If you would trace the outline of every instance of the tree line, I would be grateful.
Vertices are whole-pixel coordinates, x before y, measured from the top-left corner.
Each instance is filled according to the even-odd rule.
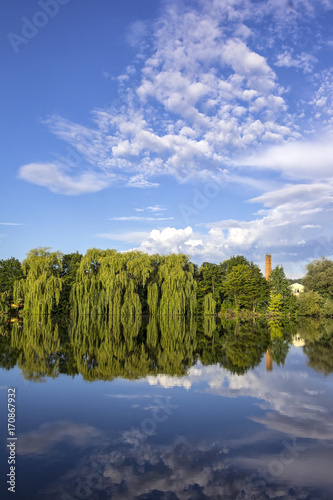
[[[306,291],[296,298],[291,292],[290,285],[282,266],[275,266],[267,282],[258,266],[243,256],[234,256],[218,264],[204,262],[200,267],[190,261],[185,254],[149,255],[139,251],[119,252],[112,249],[89,249],[84,256],[78,252],[66,254],[42,247],[30,250],[22,263],[16,257],[0,261],[0,310],[4,313],[22,306],[25,313],[42,315],[59,314],[70,314],[74,319],[86,314],[92,319],[99,316],[128,318],[146,314],[153,316],[192,316],[196,314],[207,316],[227,314],[231,311],[241,314],[248,310],[252,315],[262,314],[291,316],[300,315],[320,315],[333,316],[333,262],[323,257],[308,264],[306,275],[302,280]]]

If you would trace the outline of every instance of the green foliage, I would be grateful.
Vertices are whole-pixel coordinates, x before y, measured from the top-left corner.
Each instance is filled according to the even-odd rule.
[[[251,265],[250,261],[243,256],[239,255],[235,256],[233,256],[230,258],[220,263],[220,266],[221,272],[224,278],[226,277],[228,273],[232,270],[232,268],[238,265],[242,265],[249,266]]]
[[[185,255],[179,254],[173,254],[165,256],[152,256],[136,251],[121,253],[114,250],[104,250],[91,249],[81,260],[71,295],[72,310],[75,315],[86,314],[94,315],[99,314],[112,316],[121,314],[122,317],[140,315],[143,309],[147,309],[151,315],[166,314],[177,315],[194,314],[196,309],[196,283],[194,279],[194,267]]]
[[[276,266],[272,271],[269,280],[270,287],[272,292],[271,297],[269,311],[272,305],[272,300],[275,301],[274,296],[279,295],[281,296],[281,301],[279,307],[279,312],[284,315],[288,314],[294,315],[296,311],[297,305],[297,299],[292,293],[290,286],[289,280],[286,278],[283,266]]]
[[[215,302],[216,306],[220,307],[223,296],[223,285],[224,275],[221,267],[222,266],[206,262],[200,267],[197,279],[198,287],[197,291],[198,309],[198,313],[202,313],[205,308],[204,303],[206,295],[210,294],[212,298]]]
[[[317,292],[313,291],[307,291],[309,292],[304,292],[299,295],[297,299],[298,309],[298,315],[303,316],[319,316],[321,313],[323,303],[323,299],[321,295]]]
[[[213,297],[213,294],[211,293],[207,293],[209,294],[205,295],[203,303],[203,314],[206,315],[215,315],[216,313],[216,302]]]
[[[242,374],[258,365],[268,349],[276,365],[283,365],[290,346],[291,339],[296,332],[305,339],[304,351],[307,355],[312,368],[326,374],[333,372],[333,324],[331,320],[320,321],[315,318],[301,318],[296,329],[293,323],[283,323],[279,320],[250,322],[222,321],[214,315],[201,317],[197,321],[194,317],[158,315],[150,317],[148,324],[139,316],[120,315],[112,317],[83,315],[63,323],[49,316],[24,315],[24,321],[9,322],[10,318],[0,317],[0,366],[8,370],[17,364],[26,379],[41,382],[47,377],[56,377],[63,373],[73,376],[79,372],[85,380],[111,380],[117,377],[132,379],[161,374],[183,376],[198,358],[204,364],[219,364],[233,373]]]
[[[70,307],[70,295],[72,287],[75,283],[77,271],[82,258],[82,255],[78,252],[67,254],[62,256],[61,262],[61,266],[60,277],[62,281],[62,288],[59,303],[55,311],[58,314],[68,314]]]
[[[278,366],[284,366],[285,360],[288,353],[290,347],[291,335],[286,332],[280,320],[274,320],[269,322],[269,331],[271,340],[269,349],[273,360]]]
[[[269,306],[268,309],[269,313],[274,314],[272,315],[277,315],[281,314],[282,310],[282,304],[283,298],[281,293],[277,293],[272,292],[270,296]]]
[[[23,278],[23,273],[21,268],[21,264],[19,260],[13,257],[5,260],[0,260],[0,295],[6,291],[12,299],[13,293],[14,282],[19,279]]]
[[[38,248],[30,251],[22,264],[14,258],[0,261],[0,313],[5,314],[10,312],[9,304],[24,302],[24,312],[30,314],[70,314],[77,317],[83,314],[93,318],[103,314],[109,317],[119,316],[124,319],[147,313],[155,317],[163,315],[213,315],[219,312],[228,313],[231,308],[241,317],[263,311],[275,315],[294,316],[298,305],[300,314],[316,315],[320,306],[321,313],[328,316],[333,315],[332,297],[333,289],[333,262],[323,258],[308,265],[308,273],[304,279],[308,290],[310,286],[326,300],[320,303],[314,295],[315,304],[307,304],[305,295],[300,301],[292,294],[282,266],[276,266],[273,270],[268,284],[257,265],[240,255],[231,257],[218,265],[206,262],[199,268],[190,262],[188,256],[181,254],[159,255],[148,255],[139,251],[119,252],[110,249],[102,250],[94,248],[87,251],[83,257],[79,252],[63,255],[59,252],[51,252],[49,248]]]
[[[19,280],[23,278],[23,274],[20,261],[15,258],[11,257],[10,259],[0,260],[0,314],[6,314],[10,312],[13,301],[13,295],[14,285],[15,281]]]
[[[318,372],[324,373],[325,376],[333,373],[333,323],[331,319],[320,320],[316,318],[302,318],[299,324],[299,328],[300,336],[304,338],[305,342],[305,345],[303,349],[308,358],[308,366]]]
[[[147,255],[137,251],[122,253],[112,250],[106,250],[90,249],[81,260],[78,269],[75,282],[72,287],[71,296],[71,303],[73,314],[78,315],[87,314],[93,317],[97,315],[107,315],[111,317],[115,315],[129,316],[138,315],[142,313],[140,295],[152,270],[150,259]]]
[[[321,259],[315,260],[310,263],[306,266],[307,273],[302,282],[305,287],[305,291],[311,291],[318,292],[323,298],[327,299],[333,299],[333,261],[322,257]]]
[[[166,256],[162,256],[158,268],[157,278],[159,287],[161,292],[160,305],[159,310],[161,315],[194,315],[196,311],[196,307],[197,303],[196,298],[197,284],[194,278],[195,270],[193,264],[189,262],[188,257],[182,254],[171,254]]]
[[[45,315],[50,314],[59,302],[62,285],[62,281],[60,277],[62,255],[58,252],[50,252],[48,248],[38,248],[30,251],[22,264],[22,268],[25,278],[15,282],[13,295],[15,303],[24,302],[24,310],[28,313]]]
[[[227,329],[223,337],[223,357],[221,361],[222,365],[233,373],[242,374],[246,373],[249,369],[253,368],[259,364],[269,344],[269,337],[267,331],[255,325],[251,327],[249,324],[243,324],[236,322],[233,327]]]
[[[326,316],[333,316],[333,300],[331,299],[326,299],[324,303],[323,310],[323,315]]]
[[[32,315],[26,315],[23,324],[13,329],[12,334],[12,347],[20,351],[17,362],[18,367],[21,369],[25,378],[37,382],[42,382],[45,377],[49,377],[56,378],[59,374],[59,363],[61,347],[58,324],[53,322],[50,316],[39,316],[31,314]]]
[[[254,312],[255,312],[259,304],[263,301],[268,299],[269,295],[269,287],[258,266],[251,263],[250,265],[240,264],[233,266],[227,275],[224,284],[224,290],[227,296],[233,297],[237,308],[241,307],[252,308]]]

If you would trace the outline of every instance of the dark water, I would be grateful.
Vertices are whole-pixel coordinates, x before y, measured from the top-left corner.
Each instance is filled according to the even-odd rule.
[[[298,324],[257,324],[217,323],[210,319],[202,323],[169,318],[162,321],[114,321],[111,325],[104,319],[84,319],[78,324],[28,318],[22,323],[8,324],[7,319],[2,320],[0,334],[1,388],[0,392],[1,438],[1,498],[30,499],[226,499],[333,499],[333,322],[304,321]],[[6,475],[9,471],[7,440],[7,387],[14,387],[16,392],[16,494],[7,491]]]

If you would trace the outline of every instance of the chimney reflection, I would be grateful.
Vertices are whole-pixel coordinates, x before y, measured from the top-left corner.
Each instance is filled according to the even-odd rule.
[[[268,349],[266,352],[266,371],[272,371],[273,369],[273,361],[271,353],[272,352]]]

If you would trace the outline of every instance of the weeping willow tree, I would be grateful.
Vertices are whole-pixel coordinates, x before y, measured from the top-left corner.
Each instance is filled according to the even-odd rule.
[[[146,254],[136,251],[121,253],[114,250],[106,250],[90,249],[82,259],[77,274],[75,283],[72,288],[71,297],[71,303],[74,316],[82,314],[88,314],[92,316],[101,315],[128,317],[133,317],[142,313],[142,302],[146,300],[146,285],[153,268],[150,257]]]
[[[196,311],[196,294],[197,284],[194,278],[194,268],[193,264],[189,262],[188,257],[182,254],[170,254],[172,255],[162,256],[158,268],[157,276],[160,293],[159,311],[160,315],[194,315]],[[156,304],[156,292],[154,292],[154,299]]]
[[[58,324],[53,322],[50,316],[40,316],[28,314],[30,315],[25,315],[23,323],[12,330],[11,342],[13,348],[20,351],[18,358],[17,365],[20,368],[25,379],[37,382],[42,381],[46,376],[54,378],[59,375],[59,363],[61,352],[61,345]]]
[[[30,314],[46,315],[50,314],[59,302],[62,286],[62,282],[59,276],[61,268],[61,260],[62,254],[59,252],[50,252],[48,247],[43,248],[39,248],[30,250],[22,264],[22,269],[24,278],[14,282],[14,302],[17,304],[24,301],[24,312]]]

